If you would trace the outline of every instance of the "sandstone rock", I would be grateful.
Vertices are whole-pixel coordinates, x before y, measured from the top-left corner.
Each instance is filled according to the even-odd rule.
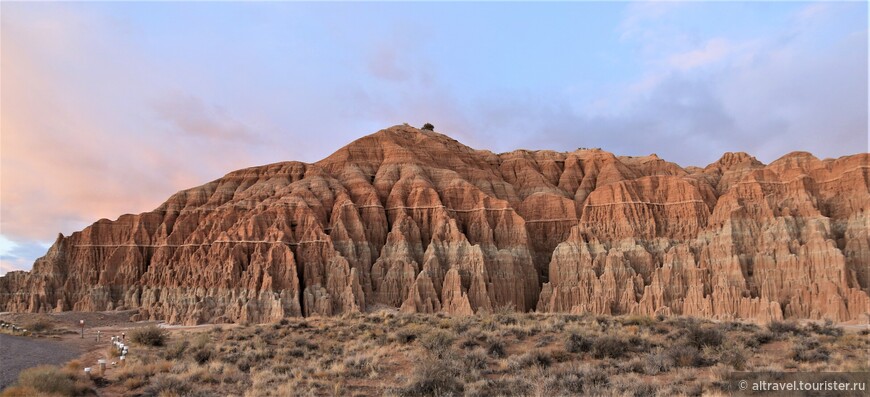
[[[766,166],[746,153],[728,153],[709,166],[683,168],[654,156],[618,157],[597,148],[565,152],[520,150],[499,154],[472,149],[446,136],[399,125],[359,139],[317,163],[286,162],[234,171],[215,181],[176,193],[154,211],[99,221],[67,237],[61,235],[30,272],[11,272],[0,278],[0,311],[110,310],[120,307],[139,309],[138,318],[192,324],[219,321],[260,323],[291,316],[327,316],[391,306],[406,312],[469,314],[511,307],[520,310],[587,312],[600,314],[687,315],[721,319],[741,318],[762,321],[797,318],[867,321],[870,302],[870,156],[866,153],[824,160],[796,151]]]

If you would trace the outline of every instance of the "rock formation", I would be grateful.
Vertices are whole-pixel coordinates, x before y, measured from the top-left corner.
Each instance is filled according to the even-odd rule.
[[[567,153],[522,150],[499,154],[471,149],[442,134],[398,125],[360,139],[318,163],[285,162],[235,171],[211,183],[176,193],[154,211],[100,221],[67,237],[61,236],[29,272],[11,272],[0,278],[0,311],[33,311],[139,309],[138,318],[193,324],[208,322],[269,322],[288,316],[325,316],[390,307],[409,312],[468,314],[501,309],[651,315],[688,315],[719,319],[745,318],[760,321],[795,318],[867,321],[870,301],[870,155],[865,153],[822,161],[807,153],[792,153],[766,166],[745,153],[729,153],[705,168],[683,168],[656,157],[618,157],[601,150],[580,149]]]

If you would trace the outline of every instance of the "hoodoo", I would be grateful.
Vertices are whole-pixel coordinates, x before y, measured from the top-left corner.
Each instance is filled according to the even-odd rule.
[[[718,319],[740,318],[761,321],[794,318],[868,321],[870,302],[870,155],[865,153],[822,161],[807,153],[791,153],[766,166],[745,153],[727,153],[705,168],[684,168],[656,157],[619,157],[596,148],[565,152],[520,150],[499,154],[472,149],[440,133],[398,125],[360,139],[317,163],[285,162],[235,171],[204,185],[176,193],[154,211],[97,222],[56,242],[29,272],[11,272],[0,278],[0,310],[28,312],[138,309],[138,318],[190,324],[209,322],[271,322],[286,316],[324,316],[389,307],[408,312],[476,313],[510,307],[520,311],[592,312],[597,314],[686,315]]]

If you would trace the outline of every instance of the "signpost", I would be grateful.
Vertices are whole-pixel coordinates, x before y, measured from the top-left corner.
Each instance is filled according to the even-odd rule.
[[[84,339],[84,320],[80,320],[81,332],[81,338]]]

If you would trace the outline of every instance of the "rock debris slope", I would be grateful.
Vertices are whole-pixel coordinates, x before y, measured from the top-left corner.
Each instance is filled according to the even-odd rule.
[[[326,316],[388,307],[410,312],[469,314],[507,307],[522,311],[589,312],[598,314],[687,315],[719,319],[745,318],[760,321],[795,318],[867,321],[870,305],[870,156],[866,153],[821,161],[808,153],[792,153],[766,166],[745,153],[729,153],[705,168],[683,168],[654,156],[618,157],[605,151],[580,149],[567,153],[521,150],[500,154],[472,149],[444,135],[399,125],[359,139],[318,163],[287,162],[239,170],[210,183],[175,194],[154,211],[98,222],[65,238],[62,234],[30,272],[11,272],[0,278],[0,311],[28,311],[139,309],[138,318],[189,324],[208,322],[268,322],[287,316]]]

